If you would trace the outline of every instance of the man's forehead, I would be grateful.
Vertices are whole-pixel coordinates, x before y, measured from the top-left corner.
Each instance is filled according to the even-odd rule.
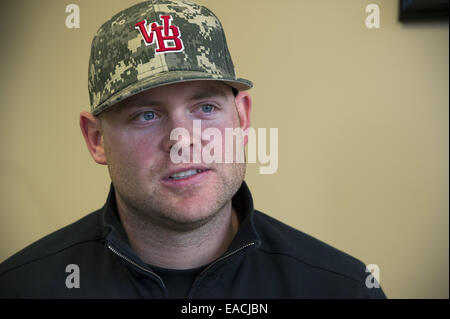
[[[126,106],[141,106],[156,104],[164,104],[166,100],[177,98],[183,100],[196,100],[208,97],[220,97],[227,100],[232,94],[232,88],[224,83],[219,81],[203,80],[201,81],[194,81],[175,83],[170,84],[146,90],[128,98],[118,103],[117,106],[125,107]]]

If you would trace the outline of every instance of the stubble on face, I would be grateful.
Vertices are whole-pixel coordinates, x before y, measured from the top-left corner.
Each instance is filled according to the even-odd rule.
[[[108,166],[109,173],[116,192],[116,198],[119,208],[129,213],[128,216],[133,219],[144,220],[156,226],[177,231],[190,231],[199,228],[213,220],[223,209],[231,208],[231,199],[240,187],[245,176],[246,168],[245,164],[234,163],[221,165],[234,166],[228,169],[230,173],[226,174],[219,167],[213,168],[215,174],[218,178],[218,182],[210,184],[210,189],[202,192],[201,199],[198,195],[199,190],[193,189],[177,194],[176,197],[155,185],[150,184],[138,185],[130,173],[128,175],[126,170],[116,168],[114,164]],[[149,179],[159,175],[149,170]]]

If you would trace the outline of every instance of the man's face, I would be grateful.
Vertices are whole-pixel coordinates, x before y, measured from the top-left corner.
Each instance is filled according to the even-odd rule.
[[[172,84],[149,90],[127,99],[102,114],[101,119],[104,150],[109,172],[119,201],[137,213],[167,226],[183,229],[203,224],[226,205],[230,205],[230,200],[239,188],[245,176],[245,163],[192,163],[173,164],[170,157],[171,147],[178,142],[170,139],[170,134],[173,129],[182,127],[188,130],[193,142],[193,120],[201,120],[202,130],[211,127],[217,128],[225,138],[225,128],[236,128],[248,125],[250,106],[241,101],[239,94],[236,100],[230,87],[218,81],[196,81]],[[181,174],[173,175],[182,172],[195,175],[185,177]],[[214,142],[224,146],[223,140]],[[192,160],[193,145],[190,146]],[[203,145],[210,142],[202,140]]]

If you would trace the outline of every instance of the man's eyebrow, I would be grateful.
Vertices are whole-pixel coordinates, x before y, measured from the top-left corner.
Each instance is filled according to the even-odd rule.
[[[224,90],[220,88],[211,87],[206,89],[197,90],[190,96],[187,99],[191,101],[199,100],[207,98],[218,97],[228,100],[228,96]],[[124,105],[123,104],[122,110],[128,109],[130,107],[138,108],[142,107],[151,106],[164,106],[167,102],[163,100],[159,100],[155,99],[150,96],[145,97],[138,97],[133,100],[129,101]]]
[[[200,100],[206,98],[216,97],[220,97],[226,100],[228,99],[228,97],[224,90],[217,88],[211,88],[207,89],[204,89],[193,94],[189,99],[190,100]]]
[[[125,110],[131,108],[138,108],[143,107],[160,105],[164,105],[165,103],[163,100],[161,101],[147,97],[144,97],[140,98],[136,98],[130,101],[128,101],[122,105],[122,109]]]

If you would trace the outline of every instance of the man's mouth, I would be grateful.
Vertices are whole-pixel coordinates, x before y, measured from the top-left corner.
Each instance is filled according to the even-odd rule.
[[[168,178],[172,180],[177,180],[187,178],[201,173],[207,170],[205,169],[192,169],[188,170],[175,173],[169,176]]]

